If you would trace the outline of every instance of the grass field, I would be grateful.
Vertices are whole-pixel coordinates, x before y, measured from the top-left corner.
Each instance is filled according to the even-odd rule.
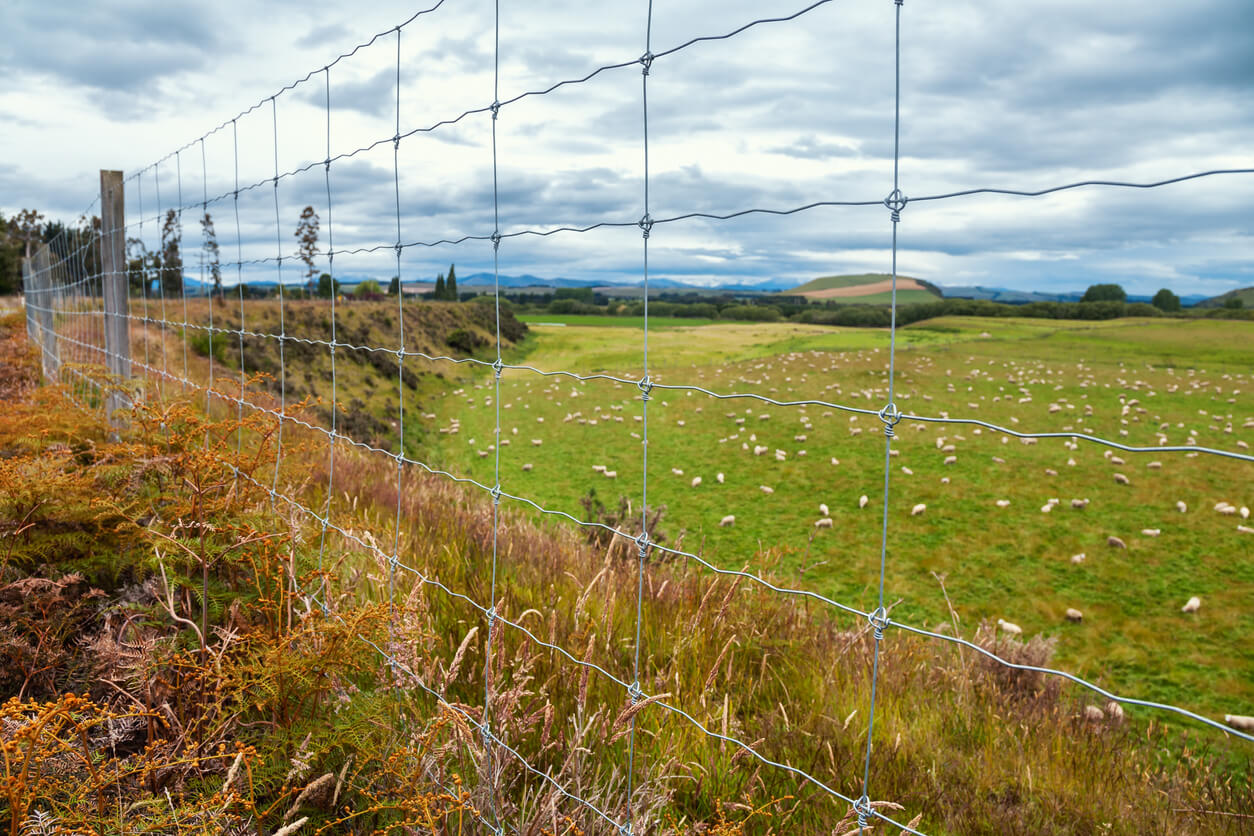
[[[1254,713],[1254,535],[1237,531],[1241,518],[1215,513],[1214,504],[1254,505],[1254,464],[1191,453],[1119,454],[1090,443],[1051,439],[1028,445],[976,427],[903,421],[893,445],[885,590],[895,618],[932,626],[950,620],[939,576],[967,633],[981,620],[1003,618],[1058,640],[1057,662],[1122,694],[1179,704],[1211,715]],[[1250,371],[1254,363],[1254,326],[1244,322],[978,320],[953,318],[923,322],[899,332],[895,400],[904,412],[981,419],[1025,430],[1092,433],[1136,445],[1193,443],[1235,451],[1254,437]],[[648,504],[667,506],[661,527],[668,539],[725,567],[764,570],[859,607],[874,608],[878,584],[884,451],[881,422],[819,405],[780,408],[749,399],[722,400],[692,392],[655,389],[648,408]],[[622,497],[638,513],[644,493],[642,404],[635,386],[506,370],[501,379],[501,487],[584,519],[589,494],[614,511]],[[693,384],[721,393],[757,393],[778,400],[811,399],[877,410],[886,402],[887,332],[781,323],[694,325],[650,320],[649,373],[656,384]],[[492,435],[496,413],[490,376],[461,367],[467,374],[434,399],[417,453],[490,485],[495,480]],[[640,323],[563,318],[566,328],[539,327],[505,358],[547,371],[608,372],[632,379],[642,376]],[[1198,614],[1179,611],[1191,594],[1203,598]],[[821,502],[829,506],[832,528],[817,529]],[[1079,625],[1063,619],[1068,606],[1085,613]],[[595,464],[617,473],[612,480],[592,470]],[[1126,550],[1106,545],[1112,535],[1127,543]],[[1072,510],[1071,499],[1089,500],[1084,510]]]

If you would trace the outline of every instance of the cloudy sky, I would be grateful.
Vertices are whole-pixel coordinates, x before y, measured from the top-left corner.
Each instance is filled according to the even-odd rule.
[[[397,179],[405,280],[427,278],[454,261],[461,275],[492,268],[486,241],[419,245],[493,232],[491,113],[461,114],[493,103],[494,5],[484,0],[426,0],[420,5],[219,1],[212,4],[9,0],[0,14],[0,212],[31,206],[69,220],[93,204],[101,167],[126,171],[128,234],[157,246],[159,213],[183,205],[187,272],[197,272],[200,202],[208,199],[225,262],[244,259],[244,279],[272,278],[296,278],[294,229],[302,206],[313,205],[322,220],[322,247],[379,250],[336,255],[336,275],[389,277],[396,272]],[[902,15],[900,186],[910,199],[981,187],[1036,190],[1084,179],[1154,181],[1217,169],[1254,168],[1254,3],[1223,0],[906,1]],[[890,0],[831,0],[787,22],[762,23],[725,40],[703,40],[655,59],[648,80],[649,213],[659,220],[693,212],[728,214],[750,209],[788,210],[818,202],[879,201],[892,189],[894,5]],[[910,203],[901,215],[899,270],[940,283],[1060,291],[1116,280],[1133,292],[1217,293],[1254,283],[1254,175],[1231,173],[1149,190],[1086,188],[1036,198],[984,195]],[[549,93],[508,100],[639,57],[646,49],[646,4],[501,0],[497,185],[501,233],[638,221],[646,208],[640,64],[611,69]],[[884,206],[821,206],[785,216],[753,214],[732,220],[686,219],[655,225],[649,243],[651,276],[712,284],[889,270],[890,220]],[[638,227],[508,237],[499,248],[501,273],[628,280],[641,278],[643,245]],[[759,17],[793,15],[808,2],[656,0],[650,47],[659,54],[696,38],[732,32]],[[388,30],[435,5],[403,27],[399,39],[400,144],[396,156],[398,36]],[[378,32],[387,33],[324,72],[322,68]],[[332,162],[327,197],[328,116]]]

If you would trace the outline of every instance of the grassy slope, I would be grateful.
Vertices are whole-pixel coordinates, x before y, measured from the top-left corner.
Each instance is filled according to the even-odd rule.
[[[1217,714],[1254,710],[1254,615],[1244,603],[1254,594],[1254,565],[1245,559],[1254,540],[1210,508],[1218,500],[1252,505],[1250,464],[1179,454],[1129,455],[1125,465],[1113,465],[1094,444],[1069,452],[1058,439],[1027,446],[968,428],[902,424],[894,448],[886,593],[909,621],[936,624],[947,615],[933,572],[943,575],[964,624],[1001,617],[1060,639],[1060,661],[1120,691]],[[1252,328],[1248,323],[1133,321],[1102,323],[952,319],[923,323],[900,332],[897,400],[904,410],[967,416],[1038,430],[1088,429],[1135,444],[1152,444],[1162,421],[1170,443],[1182,443],[1192,427],[1198,443],[1232,450],[1247,430]],[[796,583],[865,607],[873,605],[878,573],[883,446],[878,419],[742,400],[720,401],[698,394],[655,391],[649,412],[649,502],[668,505],[667,532],[726,566],[750,565],[760,543],[784,547],[784,567]],[[640,404],[634,387],[507,372],[502,381],[502,485],[550,507],[581,515],[580,499],[592,488],[609,506],[621,493],[641,505]],[[761,392],[779,400],[819,398],[877,410],[885,399],[886,332],[782,324],[670,329],[650,334],[650,371],[656,382],[693,383],[722,392]],[[541,368],[642,375],[638,331],[573,327],[543,330],[526,349],[525,362]],[[453,470],[492,483],[494,458],[486,453],[495,414],[482,380],[467,380],[467,390],[434,410],[461,419],[461,433],[441,436],[432,456]],[[934,443],[942,435],[956,446],[957,464],[946,466]],[[788,451],[784,463],[741,449],[744,443]],[[1206,601],[1199,616],[1183,616],[1178,608],[1191,593]],[[834,528],[816,532],[819,502],[831,505]],[[1120,418],[1120,398],[1140,400],[1147,413]],[[1071,626],[1061,618],[1067,606],[1084,610],[1086,622]],[[612,482],[590,470],[602,463],[619,474]],[[1130,543],[1126,552],[1104,545],[1112,534]],[[1049,515],[1039,509],[1052,496],[1064,505]],[[1085,511],[1070,510],[1070,498],[1090,498]],[[1074,407],[1050,414],[1046,406],[1064,399]],[[1129,474],[1132,486],[1116,485],[1113,472]],[[909,516],[917,501],[929,505],[923,517]],[[563,420],[577,411],[597,425]],[[1068,558],[1083,551],[1086,564],[1073,567]],[[736,515],[735,527],[718,527],[726,514]],[[1216,423],[1198,411],[1233,416]],[[1148,527],[1164,531],[1157,539],[1139,534]],[[861,493],[873,500],[864,511],[856,506]],[[1145,468],[1151,458],[1163,461],[1162,471]],[[1173,509],[1177,499],[1189,504],[1187,515]]]
[[[872,284],[892,279],[889,274],[859,274],[855,275],[840,275],[820,277],[782,293],[789,294],[798,294],[807,292]],[[929,301],[938,297],[936,294],[928,293]],[[912,278],[907,276],[899,276],[899,280]]]
[[[1198,304],[1198,307],[1221,307],[1227,299],[1235,297],[1242,299],[1244,308],[1254,308],[1254,287],[1248,287],[1226,292],[1218,296],[1203,301]]]

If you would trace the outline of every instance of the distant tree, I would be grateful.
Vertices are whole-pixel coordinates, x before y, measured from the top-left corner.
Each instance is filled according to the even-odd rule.
[[[1177,312],[1181,310],[1181,302],[1178,296],[1169,289],[1163,288],[1158,291],[1153,298],[1151,304],[1160,310],[1166,312]]]
[[[318,279],[317,294],[319,297],[328,299],[339,293],[340,287],[340,282],[333,279],[329,273],[321,273]]]
[[[23,256],[29,259],[34,253],[35,244],[42,239],[42,222],[44,218],[43,214],[31,209],[22,209],[10,221],[15,237],[22,243],[24,251]]]
[[[445,291],[447,295],[447,300],[455,302],[459,300],[459,296],[457,288],[454,265],[450,263],[450,267],[446,281]]]
[[[182,295],[183,263],[181,255],[181,226],[175,209],[169,209],[166,214],[162,229],[161,238],[162,247],[159,272],[160,287],[164,296],[178,296]]]
[[[1097,284],[1089,286],[1080,302],[1098,302],[1105,301],[1126,302],[1127,294],[1119,284],[1109,283],[1111,284]]]
[[[219,263],[220,250],[216,237],[216,231],[210,213],[206,212],[200,220],[202,231],[202,250],[210,273],[212,292],[221,302],[223,298],[220,262]]]
[[[146,295],[149,275],[158,270],[160,261],[159,255],[148,251],[143,241],[138,238],[127,238],[127,269],[128,283],[131,293]]]
[[[1234,295],[1227,298],[1224,302],[1223,307],[1227,309],[1242,309],[1244,306],[1244,302],[1241,297]]]
[[[318,252],[317,246],[319,229],[319,222],[318,215],[310,204],[302,210],[295,234],[298,241],[298,257],[306,266],[306,279],[312,279],[316,272],[315,265],[315,257]]]
[[[401,291],[400,288],[400,276],[394,276],[390,281],[388,289],[388,295],[399,295]]]
[[[369,279],[358,284],[354,291],[354,296],[365,299],[378,297],[382,295],[382,290],[378,282],[372,279]]]
[[[438,274],[432,298],[436,300],[446,300],[446,288],[443,273]]]

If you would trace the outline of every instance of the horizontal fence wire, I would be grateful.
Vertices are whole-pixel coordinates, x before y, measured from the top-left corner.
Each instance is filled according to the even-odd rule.
[[[691,212],[655,219],[649,215],[648,79],[653,62],[703,42],[731,39],[756,26],[792,22],[832,0],[821,0],[786,16],[756,19],[721,34],[696,37],[657,53],[651,52],[652,1],[648,5],[643,56],[597,66],[584,75],[499,99],[500,12],[496,4],[493,102],[406,132],[401,130],[402,31],[445,5],[442,0],[293,82],[125,179],[135,187],[138,207],[121,231],[163,223],[163,209],[178,216],[232,199],[236,258],[219,266],[233,269],[239,305],[239,327],[214,325],[212,297],[208,297],[209,323],[188,321],[186,284],[179,281],[179,299],[167,299],[165,283],[157,280],[153,298],[151,270],[143,264],[139,296],[130,295],[131,310],[116,316],[141,334],[144,358],[132,357],[132,345],[109,349],[103,300],[107,283],[130,281],[130,268],[120,275],[102,265],[100,231],[63,229],[32,268],[24,295],[29,324],[48,376],[65,383],[77,403],[97,409],[116,385],[98,371],[123,358],[162,395],[167,387],[204,394],[207,410],[213,402],[273,419],[278,430],[274,472],[269,484],[236,468],[236,476],[305,517],[320,530],[319,577],[329,534],[387,565],[389,614],[398,573],[474,611],[487,628],[484,703],[478,720],[466,706],[454,703],[383,646],[358,635],[393,671],[480,734],[490,810],[479,822],[497,834],[519,828],[500,817],[497,751],[603,824],[624,835],[652,829],[633,807],[632,788],[636,779],[635,714],[631,716],[626,809],[602,809],[534,764],[491,726],[492,637],[500,626],[621,690],[623,699],[681,719],[710,741],[733,746],[763,766],[790,774],[848,807],[862,829],[876,819],[909,833],[923,833],[886,815],[870,800],[877,676],[881,641],[890,628],[972,650],[1004,668],[1058,677],[1116,703],[1163,711],[1254,743],[1254,736],[1179,706],[1120,695],[1064,670],[1011,662],[978,643],[891,618],[885,604],[885,570],[890,533],[888,506],[894,428],[902,421],[973,426],[1014,438],[1080,441],[1131,453],[1182,453],[1253,462],[1251,454],[1199,445],[1130,445],[1089,432],[1025,431],[977,419],[902,412],[893,402],[895,380],[898,228],[908,204],[981,196],[1039,197],[1080,188],[1158,189],[1190,180],[1254,174],[1249,168],[1216,169],[1145,182],[1091,179],[1034,190],[985,187],[907,198],[899,187],[902,0],[895,1],[894,165],[890,196],[873,200],[822,200],[786,209],[748,208],[726,214]],[[886,405],[876,410],[819,398],[780,400],[752,391],[725,392],[688,383],[664,382],[650,374],[648,355],[649,235],[655,227],[692,220],[724,221],[751,215],[790,216],[824,207],[885,207],[892,227],[892,298]],[[877,608],[869,612],[813,591],[776,584],[756,573],[719,566],[697,553],[653,541],[648,534],[648,404],[653,391],[691,392],[721,400],[744,400],[784,408],[814,406],[881,420],[886,444]],[[641,609],[645,559],[653,553],[693,561],[712,576],[748,581],[766,592],[815,602],[832,611],[862,620],[874,638],[867,738],[858,799],[840,791],[834,780],[770,758],[745,741],[711,729],[662,694],[649,695],[639,683]],[[479,242],[492,244],[496,343],[494,360],[430,353],[406,347],[404,329],[405,293],[397,293],[401,333],[397,346],[363,345],[336,338],[335,293],[330,298],[330,340],[286,333],[283,266],[301,255],[284,252],[279,228],[279,193],[284,180],[322,165],[327,205],[325,255],[333,282],[335,257],[394,251],[399,279],[404,249]],[[643,215],[637,220],[501,230],[496,133],[501,109],[529,97],[543,96],[628,66],[641,68],[644,169]],[[502,244],[519,237],[582,233],[616,227],[642,230],[645,295],[641,378],[506,363],[502,354],[500,266]],[[501,377],[507,372],[586,382],[601,381],[636,389],[641,408],[644,501],[640,532],[579,516],[501,488]],[[514,502],[522,511],[560,519],[581,529],[601,532],[638,551],[633,677],[629,679],[544,638],[498,611],[500,502]],[[492,116],[493,231],[431,241],[403,239],[399,158],[401,140],[483,114]],[[493,482],[489,483],[435,466],[405,452],[405,360],[492,370],[495,413]],[[481,493],[493,502],[493,525],[490,597],[485,603],[402,560],[399,548],[402,486],[409,471],[424,473]],[[389,34],[396,37],[395,133],[353,150],[333,153],[330,72],[341,61],[383,42]],[[333,245],[332,184],[335,164],[391,142],[396,215],[394,243],[336,250]],[[339,429],[335,368],[337,351],[386,354],[397,361],[398,441],[395,451],[375,446]],[[396,464],[397,504],[391,550],[335,522],[332,511],[337,449],[344,446]],[[281,95],[322,75],[325,82],[326,158],[283,171],[280,164],[278,100]],[[321,511],[278,488],[286,426],[322,437],[328,446],[326,498]],[[283,347],[296,345],[327,350],[331,363],[330,427],[290,412],[286,383],[290,368]],[[237,121],[269,104],[273,134],[273,177],[240,186]],[[274,193],[275,255],[243,259],[238,196],[268,184]],[[279,333],[248,327],[243,267],[274,264],[278,281]],[[245,338],[276,341],[280,356],[279,402],[250,390],[244,364]],[[229,129],[234,146],[233,189],[210,198],[203,140]],[[229,389],[215,379],[212,344],[216,335],[236,338],[242,363]],[[188,202],[182,186],[182,155],[200,145],[202,159],[201,200]],[[189,371],[187,345],[191,334],[206,334],[210,344],[208,381]],[[161,167],[174,160],[178,184],[173,206],[160,193]],[[181,373],[168,362],[164,335],[177,328],[183,342]],[[319,588],[303,592],[329,616],[343,619],[328,603],[324,579]],[[144,215],[144,177],[151,172],[157,215]],[[160,332],[161,362],[150,356],[148,334]],[[151,397],[141,386],[137,399]]]

